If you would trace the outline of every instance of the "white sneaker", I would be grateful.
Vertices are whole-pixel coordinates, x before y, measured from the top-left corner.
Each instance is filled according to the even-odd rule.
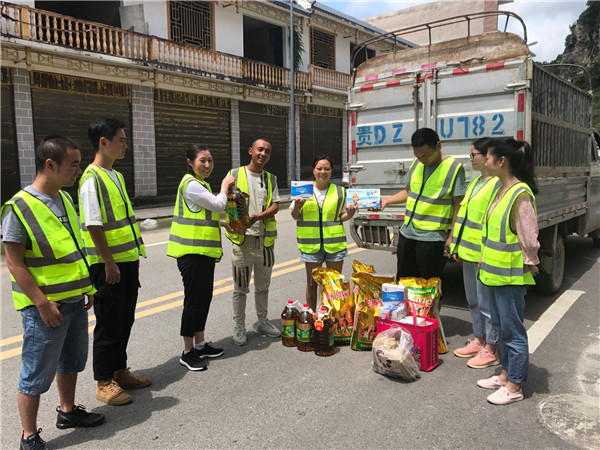
[[[234,328],[233,337],[233,341],[235,345],[242,346],[247,345],[247,341],[246,330],[244,327],[235,326]]]
[[[267,321],[254,323],[254,329],[258,335],[259,334],[269,337],[276,338],[281,336],[281,330],[273,325]]]
[[[523,396],[522,389],[520,389],[516,392],[512,393],[505,387],[507,386],[502,386],[495,392],[487,397],[487,402],[497,405],[504,405],[520,401],[522,401],[524,397]]]

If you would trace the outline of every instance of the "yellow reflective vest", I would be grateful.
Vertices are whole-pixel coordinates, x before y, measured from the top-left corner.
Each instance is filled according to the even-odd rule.
[[[273,217],[264,220],[265,224],[264,245],[266,247],[270,247],[274,244],[277,234],[276,219]],[[247,194],[249,190],[246,169],[243,165],[241,168],[233,169],[229,173],[236,178],[236,186],[243,192]],[[265,171],[267,178],[267,196],[264,208],[263,210],[269,209],[272,203],[273,191],[277,184],[277,176]],[[230,233],[226,231],[226,237],[235,244],[240,245],[245,241],[245,234]]]
[[[42,201],[22,189],[2,207],[1,213],[3,217],[6,208],[12,208],[24,227],[31,243],[31,248],[25,248],[25,264],[42,292],[50,301],[59,301],[79,297],[85,294],[92,294],[96,292],[92,285],[83,252],[83,242],[80,235],[79,224],[73,202],[68,193],[59,190],[73,235],[68,229],[50,209]],[[21,290],[11,274],[13,301],[15,307],[18,311],[34,304]]]
[[[412,221],[415,229],[430,231],[447,231],[451,225],[453,216],[452,199],[451,193],[454,182],[462,165],[451,156],[447,156],[440,163],[424,183],[423,181],[424,165],[416,159],[412,162],[408,173],[409,181],[409,191],[406,206],[406,212],[403,224],[407,225]]]
[[[346,241],[346,236],[344,228],[340,218],[346,197],[345,188],[330,183],[322,207],[320,208],[314,194],[312,199],[305,202],[301,210],[297,223],[297,241],[299,249],[302,253],[313,254],[319,252],[322,245],[326,253],[336,253],[345,250],[347,246]]]
[[[510,215],[512,207],[517,197],[524,192],[531,196],[535,208],[535,196],[529,187],[524,183],[520,182],[512,186],[503,196],[491,212],[484,223],[483,230],[483,243],[479,276],[482,283],[489,286],[518,285],[534,285],[535,281],[528,266],[524,264],[522,251],[517,234],[510,229]]]
[[[196,254],[208,256],[219,260],[222,255],[221,238],[219,220],[219,214],[203,208],[197,212],[191,212],[184,198],[185,189],[188,184],[195,181],[203,185],[208,191],[212,192],[209,184],[196,178],[187,173],[180,182],[171,225],[167,251],[167,255],[176,258],[189,254]]]
[[[474,188],[482,176],[477,176],[468,187],[457,214],[457,219],[452,233],[451,250],[451,254],[457,254],[462,260],[472,262],[478,262],[481,254],[482,228],[486,210],[491,200],[499,189],[501,185],[500,181],[495,177],[489,178],[474,195],[473,192]]]
[[[88,178],[93,177],[96,182],[104,233],[106,237],[107,243],[115,262],[133,262],[138,260],[140,256],[146,257],[145,248],[141,236],[127,192],[122,174],[114,170],[120,183],[121,190],[109,175],[98,166],[91,164],[85,170],[80,180],[80,187]],[[97,250],[85,223],[83,208],[80,208],[81,227],[87,255],[87,260],[90,265],[104,262]]]

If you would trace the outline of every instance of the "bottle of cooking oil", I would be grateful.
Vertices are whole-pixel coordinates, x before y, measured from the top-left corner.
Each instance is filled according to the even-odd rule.
[[[296,323],[297,340],[298,350],[306,352],[314,351],[314,318],[312,310],[310,310],[309,305],[305,303],[302,307],[299,317]]]
[[[293,347],[298,345],[296,334],[296,322],[299,317],[299,312],[294,305],[294,301],[289,299],[281,315],[282,325],[282,342],[284,346]]]
[[[317,356],[329,356],[333,355],[334,349],[334,333],[333,322],[329,316],[326,307],[322,306],[314,323],[314,351]]]

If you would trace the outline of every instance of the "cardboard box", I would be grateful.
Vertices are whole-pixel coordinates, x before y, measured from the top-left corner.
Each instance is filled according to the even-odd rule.
[[[360,208],[371,208],[380,207],[380,189],[346,189],[346,205],[355,204]]]
[[[309,200],[313,198],[313,181],[291,181],[291,199],[293,200],[298,199],[302,199]]]

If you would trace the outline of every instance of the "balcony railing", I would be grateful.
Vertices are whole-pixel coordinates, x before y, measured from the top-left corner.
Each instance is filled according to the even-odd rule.
[[[87,21],[21,5],[2,2],[0,29],[2,36],[18,38],[30,41],[63,46],[79,50],[95,52],[161,66],[183,68],[193,71],[214,74],[244,83],[258,84],[273,88],[290,88],[290,70],[280,67],[232,55],[183,44],[94,22]],[[309,66],[309,72],[295,71],[295,90],[308,91],[314,85],[345,91],[350,83],[350,75],[313,66]]]

